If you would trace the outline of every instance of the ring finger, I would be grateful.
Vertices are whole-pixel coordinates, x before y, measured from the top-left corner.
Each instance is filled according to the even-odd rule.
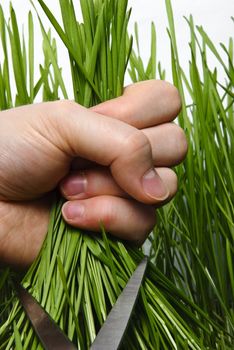
[[[117,185],[108,169],[104,167],[97,167],[92,169],[88,169],[84,171],[76,171],[71,173],[61,182],[60,187],[61,192],[64,197],[69,200],[85,199],[104,195],[120,197],[125,198],[129,198],[129,195],[125,192]],[[175,194],[177,190],[177,178],[175,173],[171,169],[167,168],[156,168],[156,170],[159,175],[163,180],[167,188],[169,193],[165,201],[169,201]],[[156,203],[158,207],[166,202],[164,201],[159,201]]]
[[[100,224],[104,225],[105,230],[120,238],[127,240],[132,241],[136,244],[142,244],[156,223],[156,216],[154,207],[140,203],[134,200],[108,196],[101,196],[88,199],[71,201],[65,203],[62,209],[63,216],[66,222],[75,227],[84,228],[85,230],[100,231]]]

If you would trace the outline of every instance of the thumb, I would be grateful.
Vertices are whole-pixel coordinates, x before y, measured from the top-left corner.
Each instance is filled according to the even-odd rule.
[[[51,124],[53,132],[51,132],[51,128],[46,128],[40,132],[50,131],[46,136],[62,150],[72,157],[82,157],[102,165],[110,167],[111,172],[115,180],[121,188],[133,197],[138,200],[145,203],[154,203],[164,199],[168,196],[168,191],[161,179],[155,171],[152,157],[151,146],[147,138],[142,131],[121,121],[102,115],[98,114],[75,103],[70,101],[58,101],[44,104],[44,107],[47,111],[47,119],[44,121]]]

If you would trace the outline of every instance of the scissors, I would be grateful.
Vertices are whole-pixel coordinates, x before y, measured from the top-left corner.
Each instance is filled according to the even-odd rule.
[[[123,339],[136,302],[138,297],[139,291],[142,284],[147,266],[148,257],[144,257],[135,270],[107,317],[107,318],[90,348],[90,350],[118,350]],[[73,344],[36,300],[21,284],[16,282],[16,290],[20,301],[39,339],[45,350],[78,350]]]

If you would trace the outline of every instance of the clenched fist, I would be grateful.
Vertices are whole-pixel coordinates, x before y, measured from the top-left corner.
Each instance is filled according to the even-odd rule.
[[[155,208],[169,201],[177,192],[177,178],[171,167],[181,162],[186,155],[187,144],[184,132],[172,122],[179,112],[181,105],[179,94],[173,86],[165,82],[152,80],[128,86],[121,97],[111,100],[89,109],[84,108],[72,101],[56,101],[20,107],[0,112],[0,262],[6,264],[28,266],[36,257],[46,235],[51,205],[51,194],[58,186],[66,201],[62,209],[63,217],[71,226],[98,231],[102,220],[107,231],[121,238],[138,242],[143,242],[155,224]]]

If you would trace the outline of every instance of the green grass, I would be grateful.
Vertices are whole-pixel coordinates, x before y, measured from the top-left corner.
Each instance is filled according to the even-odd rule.
[[[182,99],[182,111],[179,117],[179,124],[185,129],[189,143],[188,157],[184,163],[176,168],[180,185],[179,192],[173,201],[158,211],[158,223],[149,239],[151,263],[132,319],[123,345],[124,349],[231,349],[234,335],[233,308],[234,282],[233,273],[233,260],[234,214],[233,205],[234,185],[233,181],[234,157],[233,145],[234,135],[234,73],[233,40],[226,46],[215,47],[203,29],[194,25],[192,16],[187,20],[190,33],[190,48],[189,75],[185,73],[187,67],[181,67],[176,40],[176,33],[170,1],[166,0],[168,19],[168,39],[171,45],[171,66],[174,83],[180,91]],[[80,349],[87,349],[137,264],[141,259],[143,253],[103,234],[99,237],[68,227],[61,218],[61,198],[55,198],[47,237],[39,256],[22,280],[24,284]],[[136,52],[132,50],[132,37],[128,37],[127,26],[130,14],[126,0],[80,0],[83,17],[83,23],[77,23],[74,8],[78,2],[59,0],[63,21],[60,25],[42,0],[33,3],[39,3],[68,50],[75,101],[88,107],[121,94],[127,67],[133,81],[157,78],[165,79],[166,74],[157,58],[155,25],[150,26],[152,36],[149,61],[145,66],[139,54],[138,29],[136,24],[135,33]],[[44,63],[40,65],[40,75],[35,77],[34,56],[34,33],[32,15],[28,16],[28,28],[29,38],[27,44],[20,33],[15,14],[11,7],[10,23],[6,20],[0,6],[0,34],[4,57],[0,64],[0,109],[33,102],[40,92],[44,101],[68,97],[61,69],[58,64],[56,43],[51,34],[41,23]],[[12,283],[12,272],[8,269],[1,269],[0,276],[0,349],[42,349],[27,319],[14,294]],[[209,68],[208,54],[216,56],[218,66],[224,69],[225,81],[219,81],[219,70]],[[10,78],[11,73],[10,64],[12,60],[14,83]],[[11,94],[15,85],[16,95]],[[201,68],[196,64],[201,59]]]

